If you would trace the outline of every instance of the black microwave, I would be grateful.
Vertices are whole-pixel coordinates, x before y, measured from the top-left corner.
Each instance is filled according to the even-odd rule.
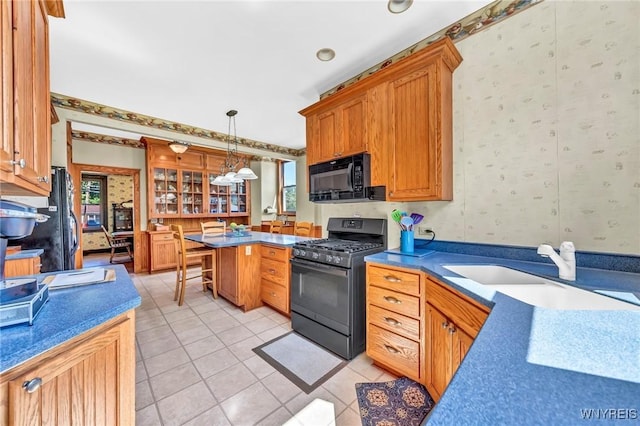
[[[326,203],[369,201],[386,201],[386,186],[370,186],[371,179],[370,154],[363,153],[309,166],[309,200],[313,202],[328,202]]]

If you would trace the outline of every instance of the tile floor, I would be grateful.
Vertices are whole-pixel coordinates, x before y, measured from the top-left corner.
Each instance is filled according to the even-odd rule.
[[[136,309],[136,422],[137,426],[154,425],[282,425],[317,397],[333,403],[337,426],[359,426],[360,422],[354,384],[358,382],[387,381],[397,378],[372,364],[372,360],[363,353],[351,361],[347,366],[310,394],[306,394],[263,360],[253,353],[251,349],[291,330],[289,319],[266,306],[245,313],[222,298],[214,300],[210,292],[204,293],[197,279],[188,283],[185,303],[181,308],[173,300],[175,272],[168,272],[154,275],[130,274],[142,298],[142,305]]]

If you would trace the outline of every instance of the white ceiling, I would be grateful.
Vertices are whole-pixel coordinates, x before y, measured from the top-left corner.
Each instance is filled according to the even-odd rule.
[[[292,148],[305,147],[305,123],[298,111],[318,101],[319,94],[453,23],[490,2],[477,0],[457,1],[416,0],[409,10],[401,14],[389,14],[386,0],[333,1],[329,0],[301,1],[266,0],[244,1],[168,1],[64,0],[66,19],[50,18],[51,91],[134,112],[225,133],[228,126],[227,109],[239,110],[236,120],[238,136]],[[316,60],[315,52],[324,46],[336,50],[336,58],[329,63]],[[96,131],[92,127],[74,124],[74,129]],[[105,130],[104,134],[118,135]]]

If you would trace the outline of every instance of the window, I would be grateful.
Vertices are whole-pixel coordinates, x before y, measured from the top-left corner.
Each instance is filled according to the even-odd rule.
[[[296,210],[296,161],[280,161],[278,170],[279,172],[279,192],[280,196],[279,209],[279,214],[289,214],[287,213],[295,214]]]
[[[107,199],[107,181],[106,176],[90,175],[83,175],[81,185],[81,220],[83,232],[91,232],[102,231],[101,226],[105,226],[108,230]]]

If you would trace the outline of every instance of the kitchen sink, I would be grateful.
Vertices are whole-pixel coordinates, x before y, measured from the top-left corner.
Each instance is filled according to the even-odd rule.
[[[499,265],[443,265],[444,268],[456,274],[489,288],[531,305],[554,309],[573,310],[640,310],[640,306],[638,306],[561,283]],[[452,278],[455,283],[455,277],[444,277]]]

